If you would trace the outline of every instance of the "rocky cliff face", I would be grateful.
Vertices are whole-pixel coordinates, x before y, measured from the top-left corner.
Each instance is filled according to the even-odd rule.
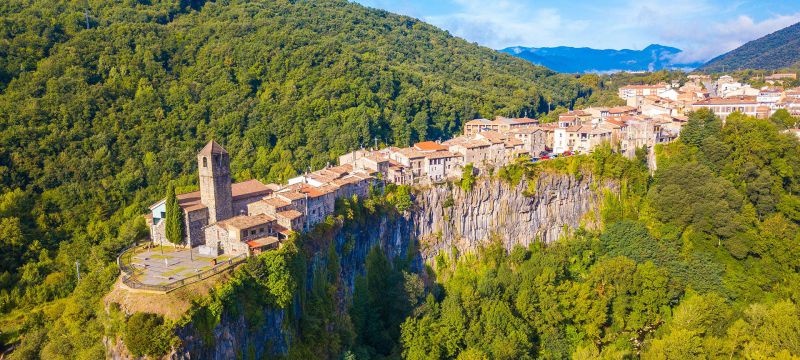
[[[526,195],[529,185],[525,180],[514,186],[499,180],[479,180],[471,191],[464,191],[457,186],[444,184],[421,189],[414,193],[414,207],[402,216],[388,215],[345,226],[333,236],[341,263],[341,276],[344,286],[339,292],[343,305],[352,293],[356,276],[364,273],[366,257],[372,247],[380,245],[389,258],[405,257],[410,248],[418,246],[420,250],[411,268],[422,274],[423,263],[433,259],[440,251],[449,252],[454,246],[461,252],[472,252],[481,244],[493,237],[500,237],[508,250],[516,244],[527,245],[535,241],[552,242],[557,240],[566,229],[574,228],[583,223],[591,226],[594,220],[591,211],[596,208],[603,187],[616,191],[614,183],[597,183],[590,177],[577,178],[565,175],[543,174],[531,188],[536,190]],[[282,310],[269,308],[263,310],[266,321],[255,329],[248,325],[243,317],[224,317],[213,331],[214,346],[206,346],[191,325],[177,331],[183,345],[167,357],[174,359],[225,359],[247,357],[261,358],[266,355],[285,354],[291,342],[287,310],[300,317],[299,309]],[[315,268],[325,265],[325,252],[321,251],[308,262],[308,286]],[[127,358],[117,344],[109,349],[114,358]]]
[[[419,239],[424,258],[429,259],[440,251],[449,251],[453,245],[461,252],[473,251],[482,242],[493,237],[500,237],[508,250],[516,244],[526,246],[535,241],[549,243],[557,240],[567,228],[577,228],[584,219],[587,226],[593,226],[597,220],[586,214],[595,207],[601,193],[591,177],[576,178],[571,176],[546,174],[539,177],[532,194],[527,192],[529,185],[525,179],[515,186],[499,180],[480,180],[471,191],[463,191],[460,187],[443,185],[420,191],[415,198],[416,209],[411,215],[415,237]],[[616,191],[614,183],[604,183],[599,186]]]

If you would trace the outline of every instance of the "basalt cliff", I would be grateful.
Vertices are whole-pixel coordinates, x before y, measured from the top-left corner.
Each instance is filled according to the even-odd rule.
[[[471,190],[465,191],[455,184],[443,184],[415,189],[413,196],[413,205],[406,213],[381,216],[339,228],[332,237],[340,259],[342,287],[339,291],[340,303],[345,304],[352,293],[356,276],[364,273],[367,254],[375,246],[380,246],[390,259],[407,256],[409,249],[416,249],[411,269],[423,274],[424,265],[442,252],[449,254],[455,248],[460,253],[475,251],[481,244],[494,239],[500,239],[509,251],[516,244],[526,246],[535,241],[548,243],[557,241],[563,233],[582,225],[592,227],[597,223],[596,209],[605,189],[618,191],[614,182],[598,181],[590,176],[577,177],[570,175],[545,173],[534,180],[523,180],[514,185],[498,179],[479,179]],[[174,359],[221,359],[240,358],[244,355],[253,355],[257,358],[286,353],[292,341],[291,321],[288,312],[296,316],[302,316],[297,308],[283,309],[264,308],[263,324],[256,327],[248,326],[243,316],[223,316],[213,331],[213,346],[208,346],[191,323],[177,330],[181,345],[167,357]],[[318,251],[308,262],[308,285],[315,268],[325,265],[325,251]],[[109,348],[110,357],[127,359],[120,343]]]

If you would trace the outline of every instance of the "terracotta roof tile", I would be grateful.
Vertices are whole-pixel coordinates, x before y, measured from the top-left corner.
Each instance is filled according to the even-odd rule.
[[[265,203],[277,209],[280,208],[291,205],[291,202],[285,200],[277,197],[268,197],[270,198],[265,198],[261,200],[260,201]]]
[[[414,148],[418,150],[419,151],[438,151],[445,150],[448,148],[446,147],[433,141],[425,141],[423,142],[419,142],[414,144]]]
[[[255,249],[264,247],[272,245],[279,243],[279,239],[277,237],[271,236],[267,236],[269,237],[265,237],[248,241],[247,242],[248,247],[252,249]]]
[[[446,158],[459,157],[460,155],[455,154],[449,151],[436,151],[438,152],[434,152],[427,155],[425,156],[429,159],[435,159]]]
[[[221,227],[225,227],[229,229],[235,229],[239,230],[248,229],[257,226],[267,224],[275,220],[275,218],[269,215],[265,214],[259,214],[255,215],[242,215],[231,218],[221,221],[217,222],[217,225]]]
[[[289,201],[291,201],[303,199],[306,197],[304,194],[299,191],[281,191],[283,192],[278,192],[276,195],[288,200]]]
[[[233,200],[238,200],[256,196],[264,196],[269,194],[274,191],[271,187],[264,184],[257,180],[254,179],[246,181],[232,184],[231,188]]]
[[[291,210],[282,211],[277,213],[276,215],[283,218],[287,219],[292,220],[299,218],[303,216],[303,213],[293,209],[289,209]]]

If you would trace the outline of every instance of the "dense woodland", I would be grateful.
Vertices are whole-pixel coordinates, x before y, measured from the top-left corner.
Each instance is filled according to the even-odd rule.
[[[169,182],[174,182],[179,193],[196,185],[194,154],[210,138],[221,142],[231,152],[234,180],[282,181],[309,168],[318,169],[349,150],[378,142],[405,146],[416,140],[445,138],[460,130],[462,122],[479,116],[512,115],[537,116],[556,106],[568,107],[594,90],[568,77],[464,41],[417,20],[340,1],[48,1],[13,0],[0,3],[0,223],[0,316],[2,344],[17,343],[23,333],[33,347],[15,353],[22,358],[33,354],[48,358],[96,358],[103,351],[97,301],[117,275],[113,260],[121,248],[147,236],[142,216],[149,204],[164,196]],[[76,261],[83,277],[77,284]]]
[[[781,113],[770,121],[738,116],[729,117],[725,126],[709,112],[693,113],[680,141],[659,149],[659,168],[648,181],[631,166],[596,153],[590,167],[594,173],[612,174],[626,185],[620,197],[607,197],[600,209],[604,225],[601,231],[578,230],[553,246],[517,247],[507,254],[498,244],[490,243],[476,255],[443,257],[436,272],[442,288],[428,297],[402,325],[403,357],[416,359],[437,358],[608,358],[637,357],[659,359],[716,358],[783,358],[800,355],[800,272],[799,191],[800,147],[795,136],[779,132],[786,126]]]
[[[104,357],[103,335],[126,335],[126,328],[150,329],[156,336],[146,340],[129,331],[125,341],[140,354],[161,354],[170,346],[169,324],[157,317],[138,314],[126,320],[116,308],[105,312],[100,301],[118,275],[114,259],[121,248],[147,236],[142,213],[174,183],[179,193],[196,186],[194,153],[212,137],[231,151],[234,180],[281,181],[308,168],[320,168],[346,151],[376,141],[403,146],[420,139],[449,138],[467,119],[500,115],[535,116],[547,121],[560,111],[581,106],[618,103],[614,89],[628,79],[591,75],[577,78],[553,72],[466,42],[417,20],[340,1],[69,1],[13,0],[0,3],[0,255],[0,345],[17,344],[12,359],[95,359]],[[658,357],[676,349],[707,357],[798,355],[798,227],[800,205],[797,194],[800,155],[797,140],[778,131],[793,121],[782,115],[770,122],[732,116],[724,128],[716,118],[703,113],[692,116],[684,141],[659,149],[659,169],[652,178],[640,162],[623,160],[609,152],[553,164],[577,175],[587,170],[625,182],[625,196],[603,205],[604,230],[581,230],[552,246],[501,252],[491,243],[475,254],[442,254],[424,283],[404,262],[373,251],[346,312],[336,311],[337,261],[314,276],[313,292],[302,300],[306,315],[296,325],[305,334],[290,351],[290,358],[426,357],[499,358],[641,355]],[[301,278],[298,272],[311,242],[298,239],[297,245],[253,260],[226,285],[191,314],[195,323],[213,325],[225,303],[242,302],[256,306],[289,306]],[[338,204],[341,220],[407,209],[413,194],[399,187],[368,201]],[[498,173],[510,181],[537,171],[518,165]],[[661,71],[633,81],[655,82],[681,76]],[[76,261],[82,276],[77,282]]]

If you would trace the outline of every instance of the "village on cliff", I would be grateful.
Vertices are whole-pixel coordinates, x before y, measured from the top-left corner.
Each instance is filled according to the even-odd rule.
[[[602,144],[609,144],[616,152],[633,159],[637,149],[647,149],[649,165],[654,166],[653,146],[676,139],[687,120],[686,113],[703,108],[709,109],[723,119],[735,111],[765,119],[780,107],[800,112],[800,89],[783,90],[775,88],[753,89],[724,76],[713,82],[706,76],[690,76],[687,84],[630,85],[619,88],[619,97],[627,101],[627,105],[613,108],[595,107],[560,114],[557,122],[542,124],[532,118],[514,118],[476,119],[463,124],[463,135],[444,141],[423,141],[406,148],[359,149],[339,157],[339,164],[303,174],[288,180],[288,184],[264,184],[257,180],[231,183],[229,152],[212,140],[197,154],[200,191],[177,195],[177,202],[184,215],[185,243],[205,256],[247,256],[278,247],[293,232],[306,231],[333,213],[336,198],[367,196],[370,187],[380,182],[408,185],[432,184],[460,178],[466,164],[471,164],[476,174],[511,163],[524,155],[535,161],[543,161],[555,157],[589,153]],[[146,217],[154,244],[169,244],[165,236],[166,198],[152,205]]]

